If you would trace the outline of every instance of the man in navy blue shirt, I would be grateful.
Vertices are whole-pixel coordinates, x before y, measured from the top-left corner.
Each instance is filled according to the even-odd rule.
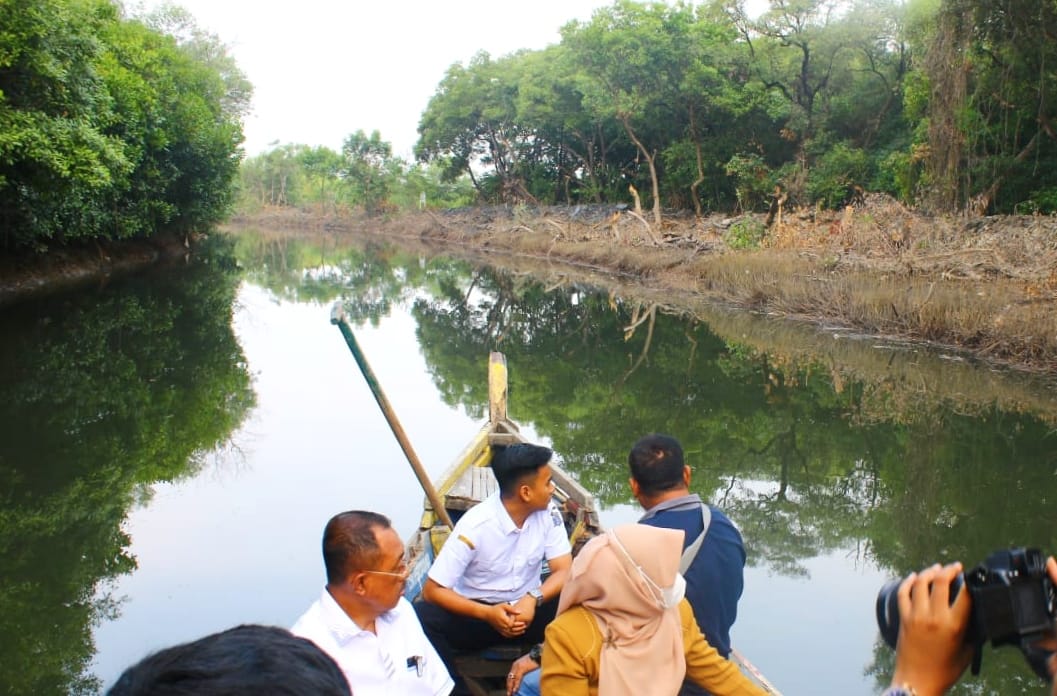
[[[633,495],[646,511],[639,523],[685,531],[684,562],[689,561],[683,572],[687,584],[686,597],[691,605],[698,624],[709,643],[724,657],[728,657],[731,649],[729,631],[736,618],[737,604],[743,590],[743,570],[746,558],[742,538],[737,528],[720,510],[703,502],[698,495],[689,493],[690,468],[685,464],[681,445],[675,438],[662,434],[650,434],[639,439],[629,452],[630,484]],[[686,681],[680,695],[705,693],[695,684]]]

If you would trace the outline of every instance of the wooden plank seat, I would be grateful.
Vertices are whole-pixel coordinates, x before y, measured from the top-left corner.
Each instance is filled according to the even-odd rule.
[[[505,690],[500,692],[494,687],[489,687],[489,682],[503,684],[512,664],[520,656],[527,654],[532,646],[532,642],[524,644],[505,644],[492,646],[476,652],[458,655],[455,660],[457,670],[463,677],[469,690],[476,696],[492,696],[496,694],[505,694]]]
[[[470,466],[458,479],[445,496],[445,508],[456,511],[465,511],[485,498],[498,489],[498,484],[490,467]]]

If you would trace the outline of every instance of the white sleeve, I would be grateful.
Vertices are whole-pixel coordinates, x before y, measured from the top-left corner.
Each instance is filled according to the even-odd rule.
[[[428,577],[440,585],[449,589],[453,588],[455,584],[465,573],[466,569],[475,556],[476,550],[476,545],[457,523],[428,572]]]
[[[560,512],[552,502],[549,510],[548,519],[548,525],[545,544],[545,558],[549,560],[555,558],[565,555],[571,554],[571,547],[566,532],[563,520]]]

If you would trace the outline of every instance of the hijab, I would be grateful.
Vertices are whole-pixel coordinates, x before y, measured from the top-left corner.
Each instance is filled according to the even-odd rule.
[[[573,561],[569,578],[560,594],[558,614],[576,605],[585,607],[597,619],[603,638],[600,660],[599,696],[627,696],[645,693],[676,694],[685,675],[685,656],[678,606],[684,588],[678,570],[684,537],[683,531],[638,524],[625,524],[613,528],[589,541]]]

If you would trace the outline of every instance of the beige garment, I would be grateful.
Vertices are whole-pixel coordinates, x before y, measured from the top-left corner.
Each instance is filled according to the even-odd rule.
[[[646,693],[677,693],[685,673],[684,645],[677,605],[666,609],[663,605],[662,588],[669,588],[675,583],[684,537],[684,531],[634,524],[624,524],[616,527],[588,542],[573,562],[570,574],[559,599],[558,615],[575,606],[583,606],[597,620],[603,640],[598,679],[599,693],[605,696],[628,696]]]

